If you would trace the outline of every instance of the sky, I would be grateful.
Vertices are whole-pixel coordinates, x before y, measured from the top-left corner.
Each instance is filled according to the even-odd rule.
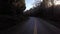
[[[28,10],[33,7],[34,3],[37,1],[43,1],[41,0],[25,0],[26,5],[26,9],[24,10]]]
[[[26,9],[24,10],[28,10],[33,7],[33,3],[36,1],[33,0],[25,0],[26,5]]]

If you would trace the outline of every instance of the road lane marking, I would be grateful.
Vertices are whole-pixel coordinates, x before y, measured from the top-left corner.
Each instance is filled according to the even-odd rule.
[[[37,23],[35,18],[34,23],[35,21],[34,26],[34,34],[37,34],[37,26],[36,22]]]

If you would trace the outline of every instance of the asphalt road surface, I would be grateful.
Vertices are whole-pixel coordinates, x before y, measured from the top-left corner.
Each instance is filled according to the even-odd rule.
[[[11,30],[8,29],[8,31],[5,31],[4,34],[56,34],[60,34],[60,29],[58,28],[53,25],[49,24],[50,23],[46,21],[36,17],[29,17],[29,19],[25,22],[23,23],[25,24],[20,24],[11,28],[14,28]],[[3,32],[2,31],[2,33],[3,33]],[[6,32],[7,32],[8,33],[6,33]]]
[[[49,22],[48,22],[36,17],[30,17],[30,18],[27,22],[26,21],[24,25],[23,23],[23,25],[18,27],[17,32],[19,34],[60,34],[60,29],[59,29],[53,25],[49,24]]]

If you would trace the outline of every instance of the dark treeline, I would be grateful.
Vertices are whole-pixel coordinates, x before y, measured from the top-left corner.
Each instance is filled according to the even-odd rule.
[[[24,22],[22,21],[26,21],[27,17],[27,16],[23,14],[23,10],[24,11],[26,7],[24,1],[22,4],[21,2],[22,6],[20,8],[19,4],[20,6],[20,3],[18,3],[19,0],[16,2],[14,1],[12,0],[7,0],[3,1],[5,0],[0,0],[0,30],[3,30],[8,29],[12,27],[17,25],[18,24]],[[15,6],[16,3],[17,3],[17,6]],[[15,4],[13,4],[14,2]],[[24,3],[24,4],[23,5],[23,3]]]

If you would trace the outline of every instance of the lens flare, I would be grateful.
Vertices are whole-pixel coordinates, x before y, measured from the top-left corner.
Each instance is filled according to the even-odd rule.
[[[57,0],[55,1],[54,2],[55,5],[60,5],[60,0]]]

